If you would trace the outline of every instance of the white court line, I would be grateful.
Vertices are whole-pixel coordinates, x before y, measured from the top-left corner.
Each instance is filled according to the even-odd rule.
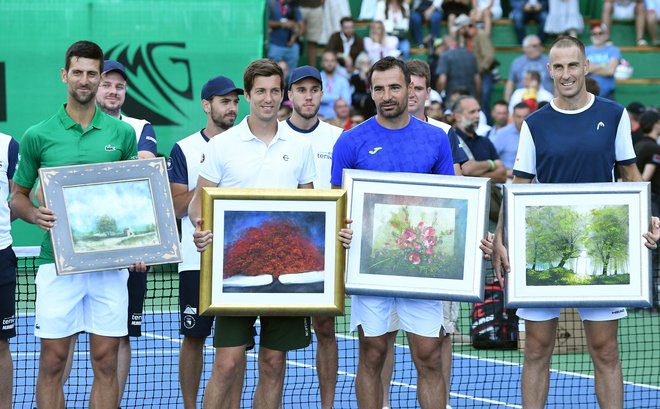
[[[490,358],[485,358],[466,354],[452,353],[452,355],[457,357],[482,361],[509,366],[513,366],[522,368],[522,364]],[[572,376],[589,379],[594,379],[594,375],[590,375],[572,372],[553,369],[549,372],[563,375]],[[651,385],[626,381],[624,381],[624,384],[638,387],[656,390],[660,390],[660,386]],[[337,338],[352,340],[357,340],[358,338],[354,336],[336,334]],[[395,346],[400,348],[409,349],[409,346],[401,344],[395,343]]]

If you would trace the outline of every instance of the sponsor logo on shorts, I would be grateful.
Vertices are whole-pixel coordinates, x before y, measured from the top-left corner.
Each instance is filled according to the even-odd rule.
[[[195,327],[196,322],[194,317],[190,315],[185,315],[183,320],[183,324],[186,329],[191,329],[194,327]]]
[[[612,315],[620,314],[625,312],[625,309],[620,309],[612,311]]]
[[[309,336],[310,334],[310,328],[309,321],[306,317],[304,320],[304,324],[305,336]]]
[[[13,329],[15,325],[15,321],[14,316],[10,316],[12,317],[3,318],[2,321],[2,330],[9,330]]]
[[[142,314],[140,313],[133,313],[131,316],[131,325],[136,326],[141,326],[142,322]]]
[[[189,305],[187,305],[183,313],[186,314],[197,315],[197,309],[198,308],[192,307]]]

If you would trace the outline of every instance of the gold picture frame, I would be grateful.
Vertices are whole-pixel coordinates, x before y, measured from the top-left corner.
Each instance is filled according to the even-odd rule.
[[[204,188],[202,192],[202,230],[212,230],[214,242],[201,254],[200,297],[200,313],[206,315],[252,316],[257,315],[306,316],[313,315],[342,315],[344,311],[344,286],[345,250],[337,236],[346,219],[346,191],[339,189],[259,189],[237,188]]]

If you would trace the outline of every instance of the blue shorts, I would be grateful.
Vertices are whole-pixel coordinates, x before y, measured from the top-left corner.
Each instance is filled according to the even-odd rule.
[[[179,273],[179,292],[180,314],[180,334],[184,336],[201,337],[208,337],[211,333],[211,331],[214,320],[214,316],[200,316],[198,312],[199,308],[200,278],[200,270],[188,270]]]
[[[144,301],[147,289],[147,276],[148,272],[129,272],[129,276],[127,284],[128,290],[128,335],[134,337],[139,337],[142,335],[141,330]]]

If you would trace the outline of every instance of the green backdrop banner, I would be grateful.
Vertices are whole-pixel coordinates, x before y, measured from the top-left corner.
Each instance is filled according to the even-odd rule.
[[[206,119],[200,103],[201,86],[211,77],[222,75],[232,78],[242,88],[242,72],[251,61],[263,56],[265,31],[264,18],[266,0],[179,1],[117,0],[60,1],[48,0],[1,0],[0,8],[0,132],[12,135],[19,141],[27,128],[53,115],[66,99],[66,86],[61,82],[60,70],[64,65],[64,55],[69,45],[78,40],[90,40],[100,44],[108,58],[119,60],[126,66],[129,79],[124,111],[127,115],[148,120],[154,124],[158,139],[158,151],[167,156],[176,141],[204,127]],[[20,221],[15,221],[12,231],[15,246],[39,245],[43,232]],[[241,98],[238,121],[247,113],[248,107]]]

